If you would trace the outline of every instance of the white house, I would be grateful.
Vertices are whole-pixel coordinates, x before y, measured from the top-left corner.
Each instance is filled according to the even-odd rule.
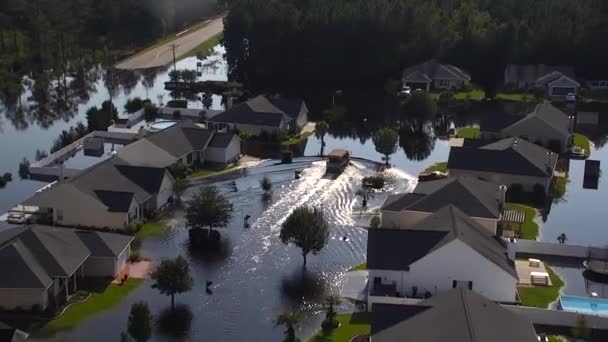
[[[231,132],[226,133],[215,133],[213,137],[205,150],[205,161],[209,163],[222,164],[227,164],[235,161],[239,159],[241,150],[241,144],[242,142],[238,135]]]
[[[0,310],[44,310],[51,306],[55,307],[68,299],[70,295],[77,291],[79,282],[85,277],[115,277],[125,267],[130,251],[130,247],[133,237],[125,235],[42,226],[29,226],[6,229],[0,232],[0,262],[3,266],[3,277],[0,277]]]
[[[496,184],[469,177],[455,177],[426,182],[420,182],[412,193],[392,195],[387,198],[381,209],[383,228],[397,229],[415,224],[432,215],[438,210],[452,203],[485,228],[491,234],[496,234],[505,198],[506,188]]]
[[[471,147],[451,147],[448,162],[448,170],[450,177],[458,177],[465,176],[474,177],[494,183],[507,185],[510,189],[518,185],[523,191],[530,192],[541,191],[547,194],[550,188],[558,158],[558,154],[520,138],[512,137],[477,148]]]
[[[405,298],[413,298],[433,295],[454,288],[468,288],[491,300],[506,303],[516,302],[516,286],[518,279],[513,260],[515,253],[508,253],[507,244],[488,231],[454,205],[448,205],[430,216],[411,226],[394,229],[379,228],[368,230],[367,265],[369,274],[368,297],[368,309],[373,309],[374,303],[388,303],[401,304],[406,302]]]
[[[434,59],[417,65],[406,68],[402,74],[402,84],[413,89],[420,89],[428,91],[435,89],[460,89],[470,84],[471,76],[459,68],[449,64],[443,64]]]
[[[206,124],[211,128],[217,131],[227,130],[232,131],[237,130],[247,132],[253,136],[259,136],[262,132],[271,133],[276,133],[280,131],[284,131],[299,132],[307,123],[308,108],[303,100],[279,97],[275,98],[260,95],[247,101],[234,106],[221,113],[207,119]]]

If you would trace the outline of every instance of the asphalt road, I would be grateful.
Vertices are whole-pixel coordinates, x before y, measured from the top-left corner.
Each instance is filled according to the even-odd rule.
[[[126,59],[116,64],[114,68],[131,70],[138,69],[154,68],[166,65],[173,61],[172,45],[175,44],[175,54],[177,59],[196,48],[197,46],[223,31],[223,17],[219,17],[211,21],[202,29],[189,33],[185,33],[178,38],[172,41],[142,53]]]

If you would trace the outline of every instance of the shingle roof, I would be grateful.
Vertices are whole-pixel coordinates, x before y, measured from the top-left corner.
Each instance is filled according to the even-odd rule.
[[[99,200],[106,206],[107,206],[109,211],[114,212],[121,212],[126,213],[129,211],[133,198],[133,193],[129,192],[108,191],[100,190],[95,190],[94,192]]]
[[[28,249],[24,246],[22,241],[16,240],[0,247],[0,260],[3,266],[3,275],[0,279],[0,288],[47,288],[51,285],[52,280],[48,274]]]
[[[453,205],[447,205],[418,223],[411,226],[398,229],[370,229],[368,233],[368,244],[367,263],[369,269],[400,270],[407,270],[411,264],[454,240],[458,239],[469,246],[481,255],[501,268],[506,272],[517,278],[513,262],[507,257],[505,245],[469,216]]]
[[[558,157],[555,153],[520,138],[515,137],[501,140],[497,142],[477,148],[463,147],[451,147],[448,162],[448,169],[457,169],[521,175],[540,177],[547,177],[551,176],[555,167]]]
[[[278,108],[290,117],[296,120],[303,106],[305,106],[305,102],[301,99],[281,97],[270,100],[273,105]]]
[[[490,132],[499,133],[504,129],[521,120],[526,117],[522,115],[516,115],[504,113],[487,113],[482,116],[479,124],[480,126],[480,131],[485,132]]]
[[[575,78],[574,68],[570,66],[553,66],[541,64],[537,65],[507,65],[505,72],[505,76],[504,83],[525,82],[536,82],[536,80],[555,71],[557,71],[571,78]]]
[[[132,182],[144,189],[148,194],[155,194],[159,192],[166,173],[166,169],[162,168],[145,167],[126,165],[116,165],[116,167],[123,176],[127,177]]]
[[[91,253],[91,257],[117,257],[130,243],[133,239],[133,237],[128,235],[116,234],[93,231],[79,231],[74,232],[83,243],[84,243]]]
[[[490,341],[495,342],[532,342],[537,341],[537,336],[532,323],[526,318],[508,310],[472,291],[465,289],[454,289],[440,293],[413,306],[386,304],[374,304],[372,313],[371,331],[373,342],[402,342],[409,341],[442,342],[447,341],[470,342]]]
[[[215,148],[226,148],[236,136],[236,134],[232,133],[215,133],[211,141],[208,146],[208,147]]]
[[[421,64],[406,68],[403,73],[403,77],[407,78],[411,76],[419,77],[423,75],[431,79],[447,79],[466,80],[470,80],[471,78],[468,74],[459,68],[449,64],[441,64],[438,60],[432,59]]]
[[[258,96],[245,102],[239,104],[207,120],[217,122],[258,125],[275,127],[279,127],[282,122],[288,122],[298,117],[294,110],[296,106],[295,101],[287,99],[283,100],[276,99],[272,102],[265,96]]]
[[[499,205],[499,186],[495,184],[487,182],[470,177],[455,177],[432,181],[419,183],[413,193],[389,196],[381,210],[394,211],[401,211],[405,210],[427,212],[435,212],[441,208],[449,204],[454,204],[461,210],[471,217],[500,218]]]
[[[175,157],[180,158],[193,151],[204,149],[212,138],[214,132],[202,128],[193,123],[185,121],[153,134],[145,138]]]

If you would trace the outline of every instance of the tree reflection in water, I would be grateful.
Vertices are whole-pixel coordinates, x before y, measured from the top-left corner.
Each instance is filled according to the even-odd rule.
[[[406,156],[409,160],[422,161],[429,157],[434,149],[436,139],[432,123],[429,121],[422,123],[415,122],[414,124],[406,121],[401,127],[399,131],[400,138],[399,143],[400,147],[403,149]]]

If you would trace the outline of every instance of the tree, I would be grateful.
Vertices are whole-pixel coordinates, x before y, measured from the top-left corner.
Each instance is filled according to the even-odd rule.
[[[157,268],[151,275],[151,279],[155,281],[152,287],[159,290],[161,294],[171,296],[171,307],[173,311],[175,307],[175,294],[178,294],[192,290],[193,280],[191,276],[188,263],[182,256],[178,256],[175,260],[163,260]]]
[[[300,341],[296,336],[295,330],[297,325],[301,320],[301,316],[297,313],[294,312],[284,313],[278,316],[276,320],[276,326],[285,326],[285,329],[283,342],[298,342]]]
[[[23,158],[19,165],[18,171],[20,179],[25,179],[29,178],[30,172],[29,173],[30,161],[25,158]]]
[[[223,196],[215,186],[203,186],[187,204],[186,215],[186,226],[190,228],[191,236],[198,242],[202,242],[199,236],[195,237],[204,227],[209,229],[208,237],[212,237],[213,228],[220,227],[225,227],[230,221],[232,215],[233,207],[231,203]]]
[[[175,162],[177,163],[171,164],[168,168],[168,169],[172,176],[176,179],[183,179],[187,176],[188,172],[188,168],[185,164],[180,162]]]
[[[406,101],[403,108],[406,115],[406,121],[413,125],[418,129],[424,125],[424,124],[435,117],[437,108],[435,102],[427,92],[421,91],[414,91]]]
[[[327,133],[329,126],[327,122],[323,121],[319,121],[315,126],[315,135],[321,142],[321,150],[320,155],[324,154],[323,153],[323,150],[325,146],[324,138]]]
[[[152,318],[149,308],[146,302],[137,302],[132,304],[130,314],[128,320],[128,333],[135,341],[140,342],[144,342],[148,341],[151,336],[152,332],[151,324]]]
[[[183,193],[187,190],[189,182],[185,179],[176,179],[173,185],[173,191],[175,198],[178,203],[181,202],[181,197]]]
[[[38,161],[39,161],[47,157],[49,157],[48,156],[47,152],[43,150],[37,149],[35,153],[35,160]]]
[[[135,341],[128,333],[123,331],[122,333],[121,331],[121,336],[120,341],[123,342],[135,342]]]
[[[567,237],[565,233],[561,233],[557,238],[557,240],[560,244],[564,244],[567,240]]]
[[[112,122],[118,120],[118,113],[117,109],[112,102],[108,101],[104,101],[99,109],[95,106],[88,109],[86,113],[87,125],[89,131],[101,130],[103,131],[107,130],[108,127],[112,125]]]
[[[580,339],[588,339],[590,336],[591,332],[587,322],[584,316],[580,315],[577,319],[575,325],[572,329],[572,334],[575,338]]]
[[[373,141],[375,148],[378,153],[384,154],[384,158],[386,166],[389,167],[389,156],[397,151],[397,144],[399,139],[399,135],[394,129],[388,128],[382,128],[376,132],[373,136]]]
[[[371,219],[370,224],[370,228],[373,229],[379,228],[381,225],[381,219],[379,215],[376,215]]]
[[[374,193],[372,189],[370,188],[362,188],[356,191],[356,195],[362,198],[362,207],[364,208],[368,207],[367,206],[368,199],[370,199],[374,197]]]
[[[280,233],[280,239],[284,244],[293,243],[302,250],[303,262],[303,267],[306,267],[307,261],[307,255],[311,252],[316,255],[327,243],[329,235],[329,228],[327,223],[324,218],[323,212],[317,208],[311,208],[302,206],[295,209],[288,217],[282,225]]]
[[[144,107],[144,104],[141,98],[137,97],[135,97],[135,98],[127,100],[126,104],[124,106],[125,111],[130,114],[134,113],[138,111]]]
[[[261,188],[266,192],[268,192],[270,191],[272,187],[272,183],[269,178],[265,175],[260,181]]]
[[[144,106],[144,118],[146,122],[154,122],[158,116],[159,110],[159,109],[155,104],[151,103],[146,103]]]
[[[331,295],[326,297],[325,301],[326,309],[326,317],[322,324],[325,329],[331,329],[337,327],[336,314],[335,307],[341,304],[340,297],[335,295]]]

